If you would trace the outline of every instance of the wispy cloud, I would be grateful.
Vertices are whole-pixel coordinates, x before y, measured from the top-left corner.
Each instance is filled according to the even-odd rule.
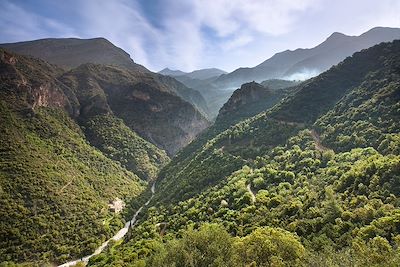
[[[103,36],[130,53],[134,60],[154,70],[158,70],[166,66],[186,70],[204,67],[218,67],[230,70],[236,67],[256,65],[274,53],[290,48],[316,45],[334,31],[341,31],[348,34],[358,34],[372,26],[400,26],[400,3],[396,0],[354,0],[349,3],[344,0],[332,2],[328,0],[304,0],[300,1],[286,0],[159,0],[84,0],[69,0],[68,5],[70,12],[66,15],[50,18],[47,14],[55,14],[67,4],[48,0],[39,0],[30,5],[23,2],[2,0],[0,4],[0,41],[7,42],[50,37],[69,37],[74,36],[84,38]],[[158,12],[148,12],[149,5]]]
[[[49,32],[54,37],[73,36],[77,37],[78,35],[74,29],[55,20],[47,18],[31,12],[26,11],[25,9],[9,1],[2,1],[0,5],[0,36],[6,37],[8,42],[44,38],[49,37]]]

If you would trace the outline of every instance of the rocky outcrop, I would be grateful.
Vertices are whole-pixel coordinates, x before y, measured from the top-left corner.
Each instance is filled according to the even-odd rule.
[[[122,119],[126,125],[145,139],[173,155],[181,148],[190,142],[203,130],[210,125],[207,119],[189,102],[180,97],[176,90],[184,90],[184,88],[171,88],[159,78],[160,75],[149,72],[144,72],[113,66],[86,64],[66,72],[41,60],[16,55],[1,49],[1,59],[0,66],[1,92],[11,99],[15,99],[14,106],[20,106],[21,110],[34,110],[40,107],[59,107],[67,111],[75,120],[82,123],[98,115],[112,114]]]
[[[42,61],[24,58],[0,49],[0,67],[1,93],[7,94],[9,99],[13,99],[15,104],[22,110],[32,110],[33,113],[38,107],[59,107],[64,109],[73,116],[79,115],[79,104],[73,94],[61,83],[56,78],[58,72],[56,68]]]
[[[112,113],[116,116],[124,120],[125,124],[144,138],[173,155],[181,148],[191,141],[203,130],[210,125],[207,119],[191,104],[180,97],[173,88],[165,86],[160,80],[158,76],[151,73],[141,73],[110,66],[87,64],[63,74],[60,80],[71,88],[76,94],[81,105],[81,117],[84,119],[96,114]]]
[[[289,91],[293,90],[293,88],[271,89],[255,82],[251,82],[242,85],[241,88],[236,90],[220,110],[216,120],[216,125],[225,129],[231,125],[233,125],[240,121],[251,117],[272,107],[280,101]]]
[[[229,99],[223,106],[220,110],[218,117],[220,118],[226,115],[237,111],[246,105],[250,105],[256,102],[262,101],[266,98],[271,96],[272,94],[271,90],[255,82],[251,82],[242,85],[240,89],[236,90]]]

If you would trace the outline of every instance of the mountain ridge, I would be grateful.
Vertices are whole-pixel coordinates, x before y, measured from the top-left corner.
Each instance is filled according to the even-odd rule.
[[[134,62],[128,53],[113,44],[105,38],[100,37],[91,39],[69,38],[51,38],[14,43],[0,44],[0,46],[20,54],[27,55],[39,58],[63,68],[69,70],[77,68],[81,65],[90,63],[95,64],[111,65],[115,67],[125,68],[129,70],[149,76],[154,75],[156,78],[158,74],[153,73],[144,67]],[[178,81],[171,79],[167,79],[159,78],[167,83],[161,87],[170,87],[180,90],[174,90],[176,94],[193,105],[207,117],[209,116],[208,108],[201,94],[191,88],[187,88]]]
[[[346,57],[362,49],[367,48],[381,42],[390,41],[396,39],[400,39],[400,28],[376,27],[358,36],[350,36],[340,33],[333,33],[323,42],[312,48],[299,48],[295,50],[288,50],[275,54],[270,58],[252,68],[240,68],[228,74],[219,77],[215,82],[220,85],[226,84],[230,86],[247,81],[255,80],[260,82],[267,79],[287,77],[301,72],[310,71],[316,71],[312,74],[314,75],[326,70],[333,65],[338,63]],[[311,61],[310,57],[317,57]],[[326,56],[329,60],[323,60]],[[310,62],[304,63],[305,59]],[[343,51],[337,50],[342,49]]]

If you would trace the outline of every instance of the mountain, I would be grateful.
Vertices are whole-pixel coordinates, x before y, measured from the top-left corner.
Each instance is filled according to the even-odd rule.
[[[28,266],[37,266],[49,263],[60,263],[72,257],[79,257],[91,251],[123,225],[123,216],[109,212],[107,204],[116,197],[129,201],[135,198],[144,190],[146,184],[137,175],[152,175],[152,170],[167,162],[158,165],[144,157],[145,153],[150,152],[153,158],[161,161],[169,159],[165,153],[126,129],[134,138],[130,142],[141,141],[134,145],[143,151],[137,154],[143,162],[131,169],[142,170],[136,174],[122,167],[120,162],[111,159],[90,144],[82,128],[75,119],[80,113],[80,103],[74,92],[58,79],[64,70],[40,60],[17,55],[0,49],[0,137],[1,144],[0,155],[0,214],[1,218],[0,261],[26,262]]]
[[[251,82],[242,85],[240,89],[235,90],[233,94],[220,110],[216,120],[219,124],[222,120],[226,123],[227,120],[232,125],[242,120],[253,116],[261,112],[266,110],[271,107],[284,97],[286,91],[280,90],[273,90],[269,88],[255,82]]]
[[[183,72],[179,70],[171,70],[167,68],[166,68],[159,72],[160,74],[175,77],[179,77],[198,80],[206,80],[215,77],[217,77],[223,74],[225,74],[228,72],[215,68],[200,69],[187,73],[188,72]]]
[[[267,87],[274,90],[283,89],[296,86],[297,85],[301,83],[301,81],[297,80],[288,80],[274,79],[270,79],[262,82],[261,83],[262,86]]]
[[[204,97],[203,97],[201,93],[179,81],[179,79],[168,76],[160,75],[156,75],[156,79],[175,93],[179,96],[184,100],[190,103],[200,111],[207,119],[211,119],[211,112]]]
[[[201,94],[194,90],[186,87],[173,79],[163,78],[156,74],[151,72],[144,67],[136,63],[131,59],[130,55],[120,48],[115,46],[109,41],[103,38],[86,39],[72,38],[52,38],[48,39],[44,39],[24,42],[0,44],[0,47],[13,51],[18,54],[27,55],[39,58],[68,70],[88,63],[108,65],[125,68],[138,73],[145,73],[149,76],[154,76],[154,79],[159,79],[161,84],[163,80],[167,83],[163,86],[169,87],[172,86],[176,94],[192,104],[202,112],[205,116],[209,116],[208,108]]]
[[[114,65],[143,72],[149,72],[146,68],[137,64],[131,59],[130,55],[120,48],[114,45],[106,39],[102,38],[87,39],[71,38],[50,38],[38,40],[14,43],[2,44],[0,46],[6,49],[22,55],[28,55],[39,58],[51,63],[67,69],[75,68],[82,64],[88,63]]]
[[[400,39],[400,29],[394,28],[376,27],[358,36],[349,36],[335,32],[323,42],[317,46],[312,48],[306,49],[287,50],[276,54],[260,64],[252,68],[240,68],[228,74],[220,76],[215,82],[219,86],[227,87],[238,86],[243,83],[252,81],[252,80],[260,82],[267,79],[275,78],[298,79],[306,79],[316,75],[326,70],[356,52],[379,43]]]
[[[173,76],[171,77],[177,76],[184,75],[188,73],[178,70],[172,70],[168,68],[165,68],[157,73],[168,76]]]
[[[376,27],[358,36],[348,36],[341,33],[334,33],[322,43],[315,47],[306,49],[297,49],[293,51],[288,50],[278,53],[255,67],[249,68],[241,68],[229,73],[203,80],[189,78],[185,75],[175,77],[187,86],[199,91],[203,96],[206,101],[209,111],[209,118],[213,119],[218,115],[218,111],[229,98],[234,91],[244,83],[253,81],[260,82],[273,79],[290,80],[304,80],[315,76],[341,61],[356,52],[379,43],[400,39],[400,29],[396,28],[392,28]]]
[[[167,68],[158,73],[161,74],[173,77],[177,80],[182,83],[189,88],[192,88],[197,91],[201,94],[205,101],[203,106],[208,106],[201,109],[208,119],[213,120],[217,115],[220,108],[228,99],[232,92],[231,90],[223,91],[218,90],[218,88],[214,86],[212,82],[217,79],[221,75],[227,73],[222,70],[214,68],[197,70],[189,73],[185,73],[181,71],[172,71]]]
[[[39,266],[47,264],[59,264],[73,258],[78,258],[91,252],[123,226],[125,219],[132,216],[131,204],[135,206],[136,200],[148,183],[156,178],[161,167],[170,161],[164,147],[171,155],[195,138],[209,123],[193,105],[178,96],[178,91],[186,92],[187,88],[171,78],[152,73],[118,66],[87,63],[66,71],[62,68],[39,59],[18,55],[0,48],[0,130],[1,134],[0,185],[0,214],[2,221],[0,244],[0,262],[9,261],[24,262],[31,266]],[[107,204],[116,199],[121,199],[130,205],[120,214],[112,213]]]
[[[171,155],[175,154],[178,150],[194,139],[197,134],[207,127],[209,123],[200,112],[189,103],[185,101],[175,93],[175,89],[165,85],[158,76],[152,73],[145,73],[104,65],[85,64],[64,74],[59,78],[62,82],[78,94],[78,99],[81,99],[80,116],[86,118],[98,114],[113,114],[122,119],[127,126],[152,143],[165,150]]]
[[[242,121],[200,144],[193,142],[186,147],[161,171],[155,195],[143,216],[124,242],[110,246],[106,252],[90,259],[89,266],[108,266],[116,263],[126,265],[140,264],[144,266],[184,266],[194,262],[196,266],[207,266],[223,262],[222,266],[330,266],[332,262],[340,261],[343,266],[396,266],[400,259],[398,247],[400,208],[400,137],[400,40],[377,45],[357,53],[316,77],[297,85],[283,99],[270,109]],[[253,83],[254,91],[262,89]]]
[[[184,76],[188,77],[192,79],[205,80],[215,77],[217,77],[223,74],[225,74],[228,72],[215,68],[210,68],[206,69],[202,69],[193,71],[184,75]]]

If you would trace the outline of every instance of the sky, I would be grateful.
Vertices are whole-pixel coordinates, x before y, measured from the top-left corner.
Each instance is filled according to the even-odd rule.
[[[134,61],[154,71],[158,71],[166,67],[188,71],[197,69],[214,67],[229,71],[242,67],[251,67],[259,64],[276,53],[289,49],[314,47],[323,41],[334,32],[341,32],[348,35],[359,35],[375,26],[400,27],[400,0],[221,0],[34,0],[0,0],[0,43],[23,41],[45,38],[57,38],[68,37],[87,38],[104,37],[130,54]]]

